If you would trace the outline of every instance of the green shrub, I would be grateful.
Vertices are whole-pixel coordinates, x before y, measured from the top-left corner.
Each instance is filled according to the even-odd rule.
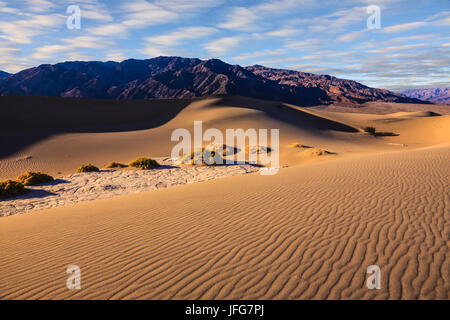
[[[33,172],[29,171],[19,176],[16,180],[26,186],[36,185],[53,181],[54,179],[53,177],[43,173],[37,172]]]
[[[6,180],[8,181],[4,181],[0,182],[0,198],[5,198],[18,196],[27,193],[28,191],[24,186],[22,183],[16,181],[10,180]]]
[[[372,134],[370,135],[375,135],[376,131],[376,128],[374,127],[368,126],[363,129],[366,133]]]
[[[83,165],[77,169],[77,173],[90,172],[98,172],[99,170],[100,169],[91,164],[85,164]]]
[[[160,166],[158,162],[150,158],[142,157],[140,158],[138,158],[130,163],[129,162],[129,166],[137,168],[144,170],[147,170],[159,167]]]

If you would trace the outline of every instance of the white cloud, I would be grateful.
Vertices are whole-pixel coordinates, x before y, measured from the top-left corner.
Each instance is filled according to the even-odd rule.
[[[152,25],[166,23],[173,20],[178,18],[180,16],[175,12],[170,10],[154,4],[150,3],[146,1],[135,1],[133,2],[128,2],[121,6],[121,9],[127,12],[125,19],[122,24],[128,27],[140,28]]]
[[[2,1],[0,1],[0,13],[5,13],[18,15],[22,14],[21,10],[14,8],[8,7],[6,2]]]
[[[174,46],[179,44],[186,40],[190,40],[202,38],[213,34],[219,31],[215,28],[207,27],[184,27],[176,30],[168,34],[158,35],[146,38],[146,41],[157,45],[168,46]]]
[[[237,47],[243,39],[243,38],[239,36],[234,36],[236,37],[225,37],[212,41],[205,45],[205,49],[207,49],[210,53],[216,57],[219,57],[224,55]]]
[[[233,57],[233,60],[238,61],[242,61],[256,58],[267,57],[285,54],[286,50],[279,48],[281,49],[270,50],[266,50],[250,53],[243,54]]]
[[[310,39],[308,39],[297,41],[289,41],[286,43],[286,47],[291,49],[298,50],[313,50],[319,48],[324,45],[322,39],[314,38]]]
[[[359,31],[355,31],[344,34],[340,36],[335,40],[339,41],[346,42],[351,42],[359,39],[364,36],[368,29],[366,29]]]
[[[163,7],[170,8],[175,11],[180,12],[193,11],[197,11],[218,6],[225,2],[225,0],[156,0],[155,4]]]
[[[115,50],[113,51],[108,51],[104,57],[103,61],[104,60],[109,61],[114,61],[119,62],[123,61],[127,59],[127,57],[126,53],[120,50]]]
[[[0,21],[0,38],[7,40],[13,43],[26,44],[32,43],[32,38],[38,35],[46,32],[50,28],[58,26],[64,23],[64,16],[56,14],[44,15],[38,15],[34,14],[30,15],[23,19],[12,21]]]
[[[88,19],[92,20],[108,22],[112,22],[113,21],[113,17],[111,15],[108,11],[106,6],[95,3],[93,4],[81,4],[81,14],[83,19]]]
[[[106,24],[108,25],[103,25],[96,27],[91,28],[90,27],[89,32],[94,35],[105,36],[124,36],[126,33],[128,29],[125,25],[119,24]]]
[[[288,13],[294,9],[298,9],[305,5],[314,3],[316,1],[310,0],[279,0],[273,1],[263,2],[257,5],[246,7],[233,7],[231,11],[227,14],[224,22],[218,24],[218,27],[227,29],[243,31],[256,31],[261,29],[261,20],[281,14]]]
[[[152,25],[165,24],[174,21],[179,18],[179,14],[171,10],[144,0],[136,0],[138,1],[127,2],[121,5],[120,9],[122,13],[120,22],[107,24],[89,28],[87,32],[99,36],[115,36],[124,37],[128,35],[129,29],[141,29]],[[109,19],[107,13],[103,13],[103,14],[97,18]],[[95,16],[91,15],[91,19]]]
[[[374,50],[371,50],[371,52],[382,53],[386,53],[399,51],[417,49],[415,48],[420,48],[427,47],[427,44],[409,44],[411,45],[394,46],[383,48],[378,49]]]
[[[47,12],[53,8],[57,7],[56,6],[55,4],[49,1],[45,0],[25,0],[27,8],[29,11],[38,12]]]
[[[254,37],[258,39],[271,38],[286,38],[290,37],[297,36],[303,33],[304,31],[303,29],[290,27],[285,27],[263,33],[260,33],[254,34]]]
[[[413,23],[408,23],[395,25],[383,28],[382,31],[384,33],[392,33],[408,31],[414,29],[426,26],[427,24],[427,22],[411,22]]]
[[[227,21],[222,23],[218,24],[218,27],[228,29],[244,31],[255,31],[261,28],[255,23],[259,18],[257,13],[251,8],[239,7],[235,7],[232,11],[227,17]]]
[[[105,39],[99,37],[85,36],[78,36],[80,37],[68,38],[62,40],[63,44],[46,45],[38,48],[32,53],[31,58],[38,60],[44,60],[53,58],[56,55],[63,53],[69,55],[75,52],[79,55],[82,54],[77,50],[82,49],[103,49],[115,46],[114,45],[114,42],[105,40]]]
[[[146,55],[149,57],[165,56],[169,56],[171,54],[167,51],[166,51],[167,49],[159,47],[147,47],[138,51],[142,52],[141,53]]]

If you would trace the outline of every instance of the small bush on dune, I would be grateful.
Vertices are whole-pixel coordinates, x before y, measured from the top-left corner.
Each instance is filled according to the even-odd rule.
[[[220,164],[224,162],[222,157],[218,153],[216,156],[216,152],[213,147],[213,149],[209,149],[210,151],[210,156],[206,160],[204,155],[205,153],[206,148],[203,147],[202,149],[192,151],[190,154],[183,155],[180,159],[180,163],[182,164],[199,165],[215,165]],[[196,160],[201,158],[201,162],[196,164]]]
[[[272,150],[270,147],[266,146],[262,146],[258,145],[256,146],[252,146],[246,145],[245,150],[246,153],[250,153],[252,154],[256,153],[258,154],[265,153],[267,154],[271,152]]]
[[[26,186],[36,185],[53,181],[54,179],[53,177],[43,173],[37,172],[31,172],[31,171],[23,174],[19,176],[16,180]]]
[[[235,147],[231,147],[226,145],[227,144],[223,144],[222,147],[222,156],[234,155],[239,152],[239,149]],[[219,152],[220,150],[219,146],[213,144],[207,147],[207,148],[214,152]]]
[[[16,181],[10,180],[6,180],[8,181],[4,181],[0,182],[0,198],[5,198],[18,196],[27,193],[28,191],[24,186],[22,183]]]
[[[159,167],[160,165],[157,161],[150,158],[142,157],[140,158],[138,158],[129,164],[129,166],[137,168],[144,170],[147,170]]]
[[[298,142],[293,142],[295,143],[291,143],[290,146],[293,148],[305,148],[306,146]]]
[[[363,129],[366,133],[372,134],[370,135],[375,135],[376,131],[376,128],[374,127],[368,126]]]
[[[99,170],[100,169],[91,164],[85,164],[83,165],[77,169],[77,173],[90,172],[98,172]]]
[[[320,148],[309,148],[304,150],[303,153],[304,154],[311,156],[317,157],[322,156],[329,155],[332,153],[328,151]]]
[[[108,169],[117,168],[123,168],[128,167],[127,165],[115,162],[111,162],[104,167]]]

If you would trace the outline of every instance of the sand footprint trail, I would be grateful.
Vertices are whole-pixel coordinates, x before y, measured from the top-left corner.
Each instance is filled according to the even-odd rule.
[[[342,159],[282,169],[276,176],[251,175],[227,178],[84,203],[0,219],[0,298],[75,298],[222,299],[449,299],[450,295],[450,212],[448,160],[450,150],[447,146]],[[82,289],[75,292],[67,290],[65,268],[70,264],[80,265],[82,274]],[[368,290],[365,285],[367,265],[380,265],[382,290]]]

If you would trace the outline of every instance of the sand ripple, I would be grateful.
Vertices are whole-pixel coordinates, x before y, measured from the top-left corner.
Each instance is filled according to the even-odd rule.
[[[450,208],[448,163],[450,147],[444,147],[375,155],[351,159],[343,159],[283,169],[275,176],[249,175],[84,203],[78,205],[0,219],[0,298],[157,299],[450,299],[450,293]],[[82,272],[82,290],[67,291],[65,269],[70,264],[80,265]],[[381,268],[381,290],[368,290],[366,286],[366,268],[374,263]]]

